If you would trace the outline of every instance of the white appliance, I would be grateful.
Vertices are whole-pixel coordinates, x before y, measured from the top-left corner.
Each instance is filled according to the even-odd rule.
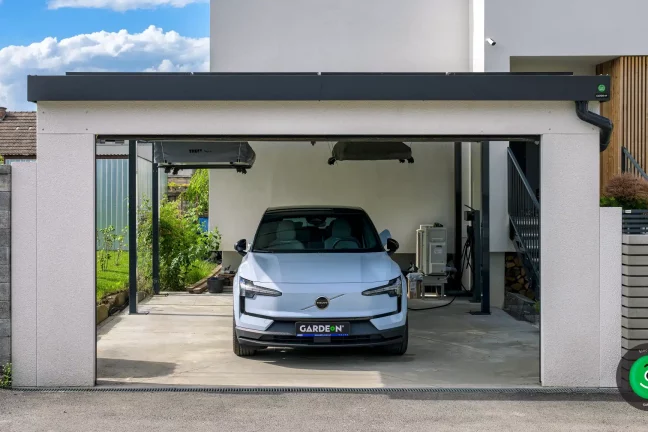
[[[444,227],[436,227],[432,225],[421,225],[417,232],[417,240],[416,265],[421,273],[425,275],[445,275],[447,262],[447,229]]]

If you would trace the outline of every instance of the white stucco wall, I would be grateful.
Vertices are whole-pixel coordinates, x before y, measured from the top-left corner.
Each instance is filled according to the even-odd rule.
[[[39,131],[37,141],[39,159],[37,164],[37,270],[36,274],[37,290],[37,380],[39,386],[94,386],[96,361],[95,334],[96,275],[95,240],[95,140],[93,133],[74,134],[61,131],[54,133]],[[39,103],[39,120],[44,117]]]
[[[469,23],[468,0],[216,0],[211,0],[211,72],[424,72],[469,71]]]
[[[204,102],[158,104],[142,102],[64,103],[45,102],[39,104],[39,145],[37,222],[38,234],[37,268],[38,298],[38,385],[89,385],[93,384],[95,347],[94,300],[95,265],[94,242],[94,134],[231,135],[305,135],[328,134],[336,135],[519,134],[543,134],[541,152],[541,186],[546,193],[542,204],[542,343],[543,385],[599,386],[600,376],[600,336],[598,164],[598,129],[577,120],[572,103],[554,102],[271,102],[238,103]]]
[[[210,171],[210,190],[215,191],[210,196],[210,226],[218,226],[226,250],[230,250],[235,242],[242,238],[252,240],[262,214],[267,207],[289,205],[330,205],[359,206],[366,210],[379,231],[389,229],[392,235],[400,244],[399,253],[416,253],[415,230],[422,224],[441,223],[448,228],[448,252],[454,252],[454,143],[408,143],[413,149],[414,164],[402,164],[397,161],[344,161],[332,166],[327,164],[333,142],[318,142],[314,147],[308,142],[250,142],[258,157],[254,166],[245,176],[226,170]],[[232,200],[241,204],[232,206]]]
[[[498,45],[485,47],[485,71],[508,71],[511,56],[603,56],[648,55],[648,30],[645,25],[645,18],[648,14],[648,3],[644,0],[619,0],[612,3],[607,0],[485,0],[485,37],[493,38]]]
[[[577,386],[598,387],[600,380],[600,297],[599,292],[600,274],[599,187],[599,138],[597,134],[547,134],[542,137],[540,149],[542,203],[540,244],[541,248],[541,379],[544,386]]]
[[[600,335],[600,387],[616,387],[616,372],[621,357],[622,323],[622,215],[621,208],[600,208],[600,323],[599,327]]]
[[[11,218],[12,236],[11,259],[12,319],[13,334],[12,339],[12,347],[13,385],[17,387],[37,386],[37,380],[37,239],[36,230],[37,198],[37,163],[30,162],[12,163],[12,183]]]

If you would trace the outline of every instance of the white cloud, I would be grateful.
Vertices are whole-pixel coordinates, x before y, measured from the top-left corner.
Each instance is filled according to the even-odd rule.
[[[136,9],[149,9],[166,6],[181,8],[193,3],[204,3],[209,0],[48,0],[48,9],[73,8],[86,8],[109,9],[117,11],[124,11]]]
[[[184,37],[174,31],[165,32],[153,25],[140,33],[130,33],[125,30],[117,32],[98,32],[90,34],[83,34],[60,40],[51,37],[27,46],[10,46],[0,49],[0,106],[5,106],[12,110],[27,109],[34,109],[34,106],[26,101],[26,91],[27,75],[54,75],[77,71],[156,71],[165,72],[188,71],[203,72],[209,70],[209,38],[194,38]]]

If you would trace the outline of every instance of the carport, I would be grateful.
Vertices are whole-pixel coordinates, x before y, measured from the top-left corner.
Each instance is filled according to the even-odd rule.
[[[94,172],[95,144],[97,137],[155,141],[204,139],[230,141],[351,139],[369,137],[458,142],[510,141],[518,138],[540,140],[543,200],[540,229],[542,289],[540,356],[542,385],[598,386],[601,379],[604,349],[598,335],[601,324],[599,270],[598,152],[609,131],[609,122],[587,109],[588,101],[607,101],[610,77],[533,74],[100,74],[29,77],[29,100],[38,103],[38,133],[39,159],[35,184],[37,241],[18,247],[30,268],[14,268],[13,274],[26,275],[36,262],[35,280],[12,277],[12,282],[27,294],[20,311],[14,315],[14,327],[36,317],[35,337],[24,342],[15,353],[16,384],[28,386],[87,386],[96,383],[96,342],[93,289],[95,276],[94,237]],[[483,230],[488,233],[488,217]]]

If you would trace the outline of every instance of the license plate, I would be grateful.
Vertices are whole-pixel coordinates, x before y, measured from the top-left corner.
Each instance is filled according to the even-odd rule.
[[[348,336],[350,332],[350,323],[316,323],[300,322],[296,324],[296,337],[323,337]]]

